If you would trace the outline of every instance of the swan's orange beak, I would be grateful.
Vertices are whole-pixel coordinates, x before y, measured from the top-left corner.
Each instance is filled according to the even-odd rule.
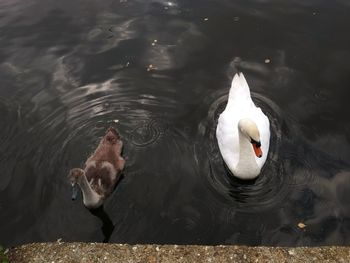
[[[261,158],[263,153],[262,152],[260,145],[259,147],[254,143],[252,143],[255,154],[258,158]]]

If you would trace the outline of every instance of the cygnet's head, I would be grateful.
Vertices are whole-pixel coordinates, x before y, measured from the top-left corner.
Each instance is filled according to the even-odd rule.
[[[107,145],[111,145],[116,144],[119,139],[120,141],[120,136],[118,132],[114,127],[110,127],[107,131],[105,135],[102,139],[102,143]]]
[[[243,135],[247,137],[247,138],[251,143],[252,144],[255,155],[259,158],[261,158],[263,153],[262,152],[261,148],[260,135],[258,128],[255,122],[250,119],[246,118],[245,119],[241,119],[238,124],[239,129]]]

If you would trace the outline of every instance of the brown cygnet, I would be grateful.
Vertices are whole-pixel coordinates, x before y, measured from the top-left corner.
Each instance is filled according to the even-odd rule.
[[[100,142],[94,153],[86,160],[84,169],[76,168],[71,169],[68,176],[73,188],[73,192],[72,199],[75,200],[77,193],[77,184],[81,188],[83,196],[83,202],[86,207],[90,209],[98,208],[113,191],[121,176],[121,174],[125,164],[125,160],[121,155],[123,144],[121,140],[120,135],[116,129],[112,127],[110,127]]]

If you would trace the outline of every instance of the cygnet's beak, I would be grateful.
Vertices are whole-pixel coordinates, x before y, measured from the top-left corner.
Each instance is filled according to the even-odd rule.
[[[74,182],[70,185],[72,185],[72,197],[71,197],[73,201],[76,200],[78,193],[78,187],[76,183]]]

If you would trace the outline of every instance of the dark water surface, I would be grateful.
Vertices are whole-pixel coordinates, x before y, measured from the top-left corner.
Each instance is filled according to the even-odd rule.
[[[350,245],[350,123],[349,106],[350,90],[350,1],[304,1],[232,0],[152,1],[130,0],[101,1],[1,0],[0,6],[0,244],[8,246],[41,241],[77,241],[135,243],[220,244],[276,245]],[[243,182],[230,177],[222,161],[215,138],[216,119],[225,106],[231,78],[235,69],[232,62],[239,57],[242,62],[238,65],[245,74],[256,102],[267,114],[271,123],[271,148],[267,162],[261,176],[253,182]],[[71,189],[66,177],[70,168],[80,166],[94,149],[107,128],[113,124],[120,130],[125,144],[124,151],[127,161],[124,178],[104,205],[104,211],[90,212],[83,206],[81,198],[71,202]],[[299,222],[307,225],[303,229],[298,227]]]

